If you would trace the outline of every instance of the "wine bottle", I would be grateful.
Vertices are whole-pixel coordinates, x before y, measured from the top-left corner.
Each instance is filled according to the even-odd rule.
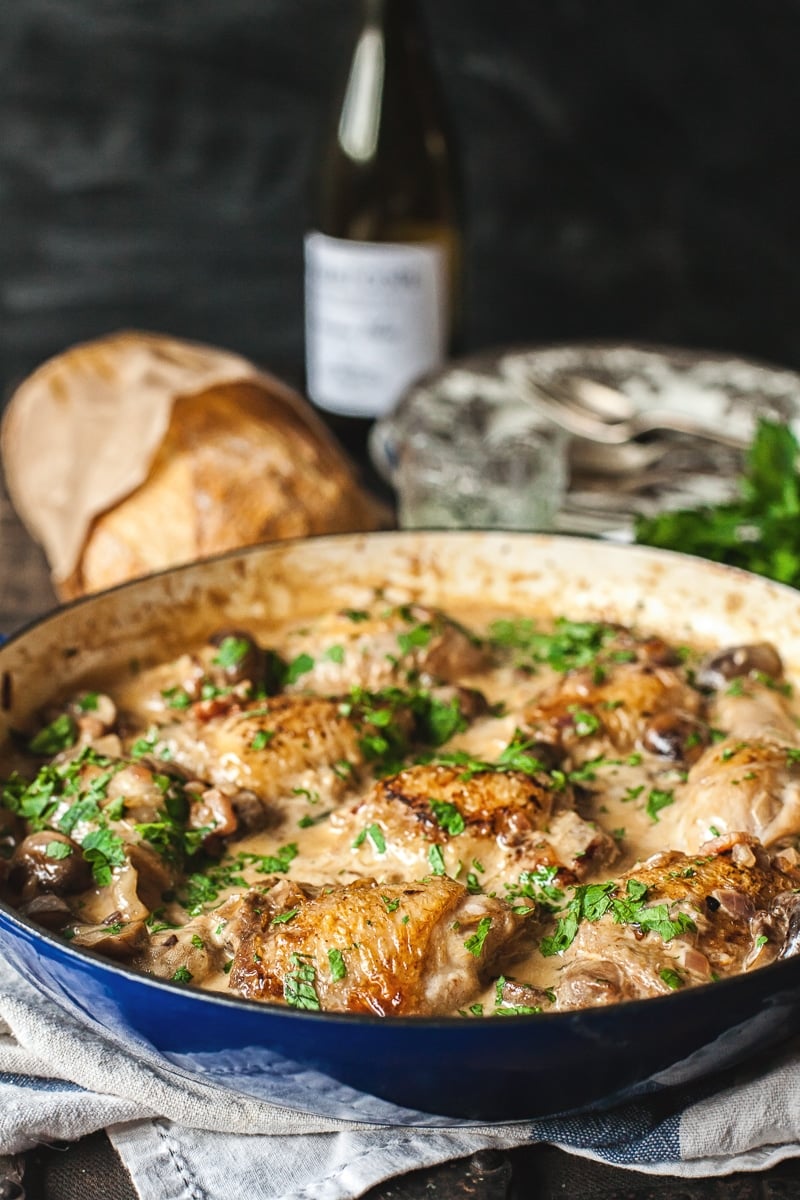
[[[363,452],[371,421],[390,410],[412,380],[437,366],[452,351],[460,319],[461,214],[457,171],[452,141],[433,64],[415,0],[362,0],[363,16],[331,139],[321,158],[315,227],[306,235],[306,385],[308,394],[352,451]]]

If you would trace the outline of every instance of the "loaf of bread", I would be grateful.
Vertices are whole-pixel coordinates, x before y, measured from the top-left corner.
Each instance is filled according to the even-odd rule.
[[[391,513],[360,486],[353,467],[304,397],[242,358],[215,349],[152,334],[122,333],[71,349],[46,363],[16,390],[7,409],[2,426],[2,455],[9,493],[20,518],[46,551],[57,593],[65,599],[100,590],[136,576],[258,542],[325,533],[373,530],[391,524]]]

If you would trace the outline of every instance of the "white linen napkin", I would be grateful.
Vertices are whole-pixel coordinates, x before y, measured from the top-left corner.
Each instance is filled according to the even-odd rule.
[[[436,1129],[369,1125],[317,1117],[230,1092],[212,1082],[179,1078],[167,1061],[130,1054],[110,1039],[95,1035],[0,962],[0,1155],[17,1154],[41,1142],[70,1141],[105,1127],[142,1200],[183,1200],[190,1195],[215,1200],[246,1194],[250,1200],[352,1200],[388,1177],[486,1150],[546,1142],[585,1157],[646,1172],[684,1176],[722,1175],[743,1170],[763,1170],[800,1153],[800,1038],[793,1039],[779,1052],[719,1082],[664,1088],[614,1109],[516,1123]]]

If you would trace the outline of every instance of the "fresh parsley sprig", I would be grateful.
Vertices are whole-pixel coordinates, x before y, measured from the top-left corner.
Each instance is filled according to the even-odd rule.
[[[738,481],[739,496],[728,503],[664,512],[650,518],[638,517],[635,526],[635,539],[638,543],[680,551],[739,567],[800,588],[800,472],[798,468],[799,443],[788,425],[762,418],[758,423],[753,441],[746,455],[744,470]]]

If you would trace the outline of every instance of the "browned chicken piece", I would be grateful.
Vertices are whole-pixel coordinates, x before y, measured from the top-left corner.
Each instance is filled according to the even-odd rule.
[[[466,771],[461,767],[443,764],[414,765],[376,783],[364,801],[333,816],[331,825],[351,851],[354,869],[397,879],[421,874],[435,866],[467,881],[472,888],[491,891],[518,877],[521,872],[554,866],[567,882],[579,879],[617,856],[613,839],[570,809],[573,798],[568,788],[557,789],[544,771],[533,776],[517,770],[488,770]]]
[[[675,802],[662,816],[666,843],[692,851],[708,838],[733,831],[743,831],[756,837],[768,848],[787,838],[800,836],[800,749],[770,741],[728,737],[706,750],[689,772],[686,784],[676,792]]]
[[[366,728],[351,715],[345,715],[339,701],[313,696],[276,696],[260,701],[248,708],[205,721],[189,720],[161,730],[162,745],[167,746],[170,760],[219,787],[234,786],[256,795],[266,818],[275,821],[305,811],[311,793],[327,808],[336,805],[358,780],[367,762],[364,744]]]
[[[795,746],[800,746],[800,729],[787,697],[781,689],[753,680],[738,681],[716,694],[708,701],[708,717],[710,725],[733,738],[764,739]]]
[[[343,694],[356,687],[375,692],[390,686],[407,687],[412,684],[456,683],[486,668],[489,660],[485,651],[472,635],[438,610],[417,604],[396,606],[381,602],[367,609],[334,613],[319,618],[281,639],[280,652],[298,673],[288,685],[289,690],[312,691],[319,694]]]
[[[710,735],[701,717],[702,698],[678,668],[637,661],[620,663],[604,669],[598,677],[593,669],[570,670],[561,681],[527,708],[524,714],[525,725],[532,737],[555,746],[575,764],[584,763],[601,755],[622,754],[643,750],[675,762],[686,762],[701,752]]]
[[[241,935],[230,974],[230,987],[245,998],[280,1001],[302,1008],[390,1015],[432,1015],[452,1013],[475,996],[483,985],[507,963],[513,962],[530,942],[529,920],[498,899],[470,895],[465,888],[446,876],[430,876],[418,882],[393,884],[364,879],[347,885],[312,889],[285,880],[266,893],[251,892],[244,896]]]
[[[778,870],[756,838],[738,833],[705,844],[695,856],[672,851],[660,853],[608,884],[593,885],[572,903],[580,903],[577,934],[562,954],[557,990],[557,1008],[564,1010],[654,996],[738,973],[797,952],[800,921],[799,873]],[[564,938],[564,926],[554,936]]]

